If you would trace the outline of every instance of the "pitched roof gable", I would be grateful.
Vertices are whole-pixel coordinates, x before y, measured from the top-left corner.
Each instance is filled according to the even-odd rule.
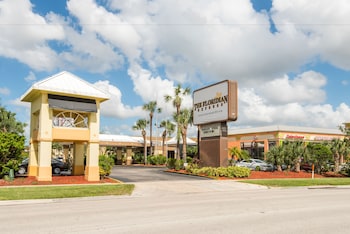
[[[109,95],[107,94],[90,83],[78,77],[67,71],[63,71],[38,82],[32,85],[32,87],[22,96],[21,101],[31,101],[32,96],[39,92],[45,91],[49,93],[59,94],[63,95],[84,97],[88,98],[97,99],[104,101],[109,99]]]

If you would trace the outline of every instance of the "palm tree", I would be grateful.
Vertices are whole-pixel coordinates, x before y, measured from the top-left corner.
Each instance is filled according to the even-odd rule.
[[[346,140],[337,139],[333,139],[330,144],[330,148],[332,152],[334,160],[335,165],[334,170],[334,172],[338,172],[340,171],[340,167],[339,167],[341,159],[345,156],[349,154],[349,150],[348,145]]]
[[[283,154],[285,159],[288,163],[288,165],[293,164],[296,172],[300,172],[300,163],[303,157],[307,162],[306,156],[307,157],[308,156],[306,153],[306,148],[303,141],[285,141],[283,144],[283,149],[284,153]]]
[[[242,150],[235,146],[236,147],[231,147],[229,150],[229,152],[231,156],[234,161],[238,161],[240,160],[247,159],[249,158],[249,154],[246,150]]]
[[[24,133],[24,129],[27,125],[26,123],[22,123],[16,120],[16,114],[12,112],[7,110],[3,107],[0,106],[0,130],[1,132],[16,133],[23,135]]]
[[[277,145],[273,147],[266,153],[266,155],[267,161],[271,163],[277,167],[277,171],[282,171],[282,166],[284,163],[284,155],[283,146],[281,145]]]
[[[157,103],[156,101],[152,101],[148,103],[143,105],[143,110],[149,111],[150,123],[150,155],[153,155],[152,150],[152,136],[153,116],[155,111],[157,111],[159,113],[161,112],[161,108],[157,108]]]
[[[183,96],[185,95],[189,95],[191,91],[189,87],[185,88],[182,88],[181,84],[178,84],[174,89],[174,96],[169,95],[165,95],[164,97],[166,102],[168,102],[172,101],[173,106],[176,108],[176,116],[180,114],[180,110],[182,102]],[[179,124],[177,121],[177,139],[176,148],[177,152],[176,157],[178,159],[180,158],[179,145],[179,129]]]
[[[343,123],[343,125],[338,126],[339,130],[343,132],[347,138],[350,138],[350,123]]]
[[[174,117],[176,120],[177,121],[181,136],[183,141],[182,156],[184,163],[186,163],[187,155],[187,135],[188,125],[191,125],[193,122],[193,111],[190,109],[183,109],[181,110],[180,110],[179,114],[175,115]]]
[[[164,153],[166,157],[167,155],[167,151],[165,154],[165,141],[167,136],[171,136],[171,135],[175,130],[175,125],[171,122],[169,120],[165,120],[160,123],[160,127],[163,127],[164,129],[163,133],[162,134],[162,149],[163,155]]]
[[[148,121],[145,119],[139,119],[132,128],[134,129],[132,130],[141,130],[141,132],[144,142],[144,163],[147,164],[147,147],[146,136],[146,132],[145,128],[147,127]]]

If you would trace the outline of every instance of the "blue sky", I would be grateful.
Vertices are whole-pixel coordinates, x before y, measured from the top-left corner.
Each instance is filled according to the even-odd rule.
[[[350,40],[350,2],[346,0],[331,1],[323,0],[314,1],[302,0],[289,1],[279,0],[204,0],[187,0],[180,3],[175,0],[72,0],[68,1],[46,0],[1,0],[0,5],[0,103],[17,114],[18,120],[29,122],[29,104],[20,102],[20,98],[33,83],[65,70],[74,74],[109,92],[112,98],[101,106],[101,131],[105,133],[139,135],[130,128],[136,120],[149,115],[141,109],[143,104],[156,99],[163,112],[155,117],[159,120],[168,119],[174,110],[172,106],[164,102],[164,95],[173,93],[173,87],[179,83],[194,90],[226,79],[237,80],[239,87],[239,107],[238,120],[229,124],[230,128],[243,128],[272,125],[285,125],[330,128],[335,128],[342,123],[350,120],[349,94],[350,80],[350,48],[347,44]],[[184,98],[184,107],[191,107],[192,101],[190,96]],[[196,129],[192,127],[190,134],[195,135]]]

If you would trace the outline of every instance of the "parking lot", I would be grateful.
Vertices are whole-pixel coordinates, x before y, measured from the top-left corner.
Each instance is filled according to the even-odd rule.
[[[132,196],[160,196],[165,195],[169,196],[179,194],[199,193],[222,192],[231,192],[241,190],[263,190],[268,189],[264,186],[247,184],[232,180],[215,180],[203,177],[166,172],[166,167],[155,167],[133,166],[115,166],[110,176],[123,182],[135,184],[135,189]]]

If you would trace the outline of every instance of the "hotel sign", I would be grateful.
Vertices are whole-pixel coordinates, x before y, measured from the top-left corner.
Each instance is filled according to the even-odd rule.
[[[226,121],[234,121],[237,119],[238,109],[237,86],[237,82],[233,81],[226,80],[197,90],[193,91],[193,124],[198,125],[209,123],[221,122]]]

